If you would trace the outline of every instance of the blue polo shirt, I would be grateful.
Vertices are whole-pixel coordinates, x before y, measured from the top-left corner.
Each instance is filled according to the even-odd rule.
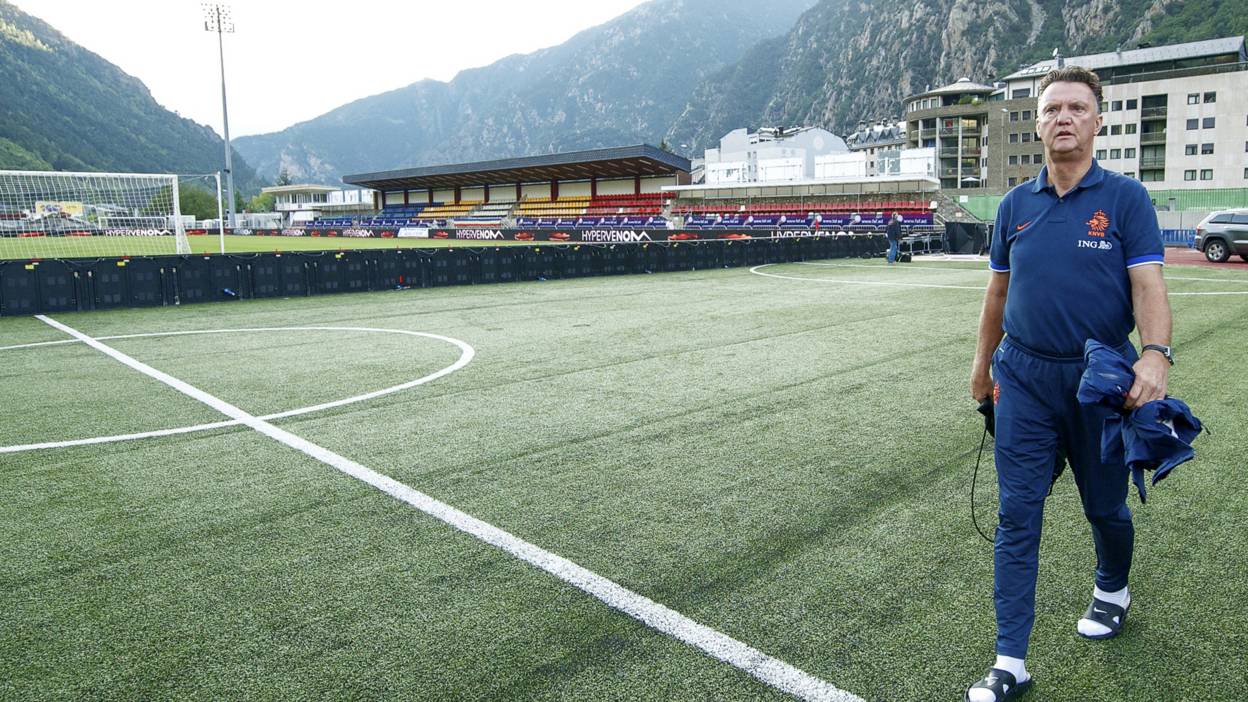
[[[1096,161],[1075,188],[1059,198],[1043,167],[1036,179],[1012,189],[1000,202],[990,252],[990,270],[1011,273],[1003,321],[1006,334],[1027,348],[1057,356],[1081,357],[1086,339],[1092,338],[1114,347],[1124,343],[1135,326],[1128,269],[1139,265],[1163,265],[1164,249],[1154,208],[1142,183],[1103,169]]]

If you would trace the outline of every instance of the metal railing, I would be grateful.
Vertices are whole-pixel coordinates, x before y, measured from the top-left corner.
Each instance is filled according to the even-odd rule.
[[[1141,119],[1159,118],[1163,118],[1167,116],[1168,112],[1168,106],[1162,106],[1158,107],[1147,107],[1141,109]]]
[[[1159,144],[1165,144],[1167,140],[1166,137],[1166,133],[1164,130],[1159,132],[1152,132],[1142,133],[1140,136],[1140,144],[1144,145]]]

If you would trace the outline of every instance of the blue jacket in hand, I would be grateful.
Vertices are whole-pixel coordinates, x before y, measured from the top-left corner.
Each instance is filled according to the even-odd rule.
[[[1194,457],[1191,443],[1200,433],[1202,425],[1183,401],[1171,397],[1147,403],[1131,411],[1124,410],[1123,405],[1134,380],[1134,371],[1128,360],[1112,348],[1090,338],[1085,345],[1086,366],[1076,395],[1082,404],[1102,405],[1115,410],[1115,414],[1106,419],[1102,434],[1102,457],[1104,461],[1122,460],[1130,470],[1142,502],[1146,499],[1144,470],[1153,470],[1153,485],[1169,474],[1171,470]]]

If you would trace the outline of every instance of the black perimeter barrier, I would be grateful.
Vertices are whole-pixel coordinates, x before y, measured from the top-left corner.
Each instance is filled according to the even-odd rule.
[[[752,239],[599,244],[550,244],[497,247],[428,248],[86,259],[0,261],[0,315],[27,315],[48,312],[79,311],[371,291],[724,268],[835,258],[878,257],[887,249],[887,240],[877,233]]]

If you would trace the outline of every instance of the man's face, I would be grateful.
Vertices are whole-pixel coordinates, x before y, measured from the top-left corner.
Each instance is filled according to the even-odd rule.
[[[1050,161],[1090,160],[1095,136],[1101,127],[1102,117],[1092,89],[1087,84],[1076,82],[1053,82],[1039,96],[1036,132],[1046,147],[1046,154]]]

